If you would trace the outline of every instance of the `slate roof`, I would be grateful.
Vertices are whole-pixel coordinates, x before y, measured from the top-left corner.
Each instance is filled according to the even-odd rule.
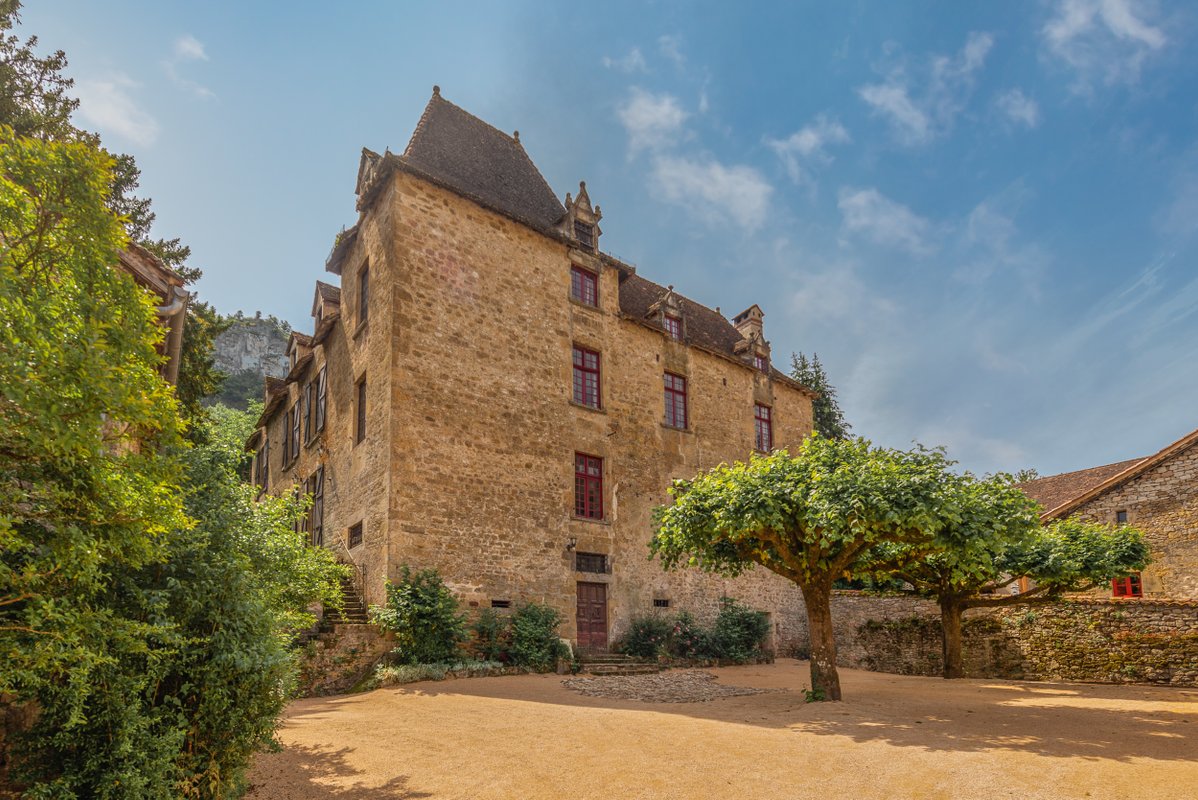
[[[1072,499],[1100,485],[1110,478],[1141,462],[1144,458],[1137,458],[1112,464],[1045,477],[1024,483],[1019,486],[1024,492],[1042,505],[1047,512],[1054,509]]]
[[[441,97],[438,87],[434,92],[400,160],[437,179],[448,188],[478,199],[484,205],[543,229],[551,228],[565,216],[566,210],[524,150],[518,139],[499,130]]]

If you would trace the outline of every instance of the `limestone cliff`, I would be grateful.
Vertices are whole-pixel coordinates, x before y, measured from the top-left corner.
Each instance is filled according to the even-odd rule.
[[[290,327],[273,317],[246,317],[239,314],[225,319],[230,325],[215,339],[215,367],[228,376],[222,389],[212,401],[243,409],[249,400],[261,400],[265,376],[280,377],[286,375],[288,368],[286,350]]]

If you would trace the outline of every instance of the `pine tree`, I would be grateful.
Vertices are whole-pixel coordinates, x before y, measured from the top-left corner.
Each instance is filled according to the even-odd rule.
[[[851,426],[845,419],[837,400],[837,391],[829,381],[818,355],[814,353],[810,359],[803,353],[792,354],[792,364],[791,377],[819,394],[818,398],[813,401],[814,430],[825,438],[843,439],[848,436]]]

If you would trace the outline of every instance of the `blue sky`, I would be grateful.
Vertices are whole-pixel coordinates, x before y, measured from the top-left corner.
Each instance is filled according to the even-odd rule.
[[[855,431],[887,445],[944,445],[965,467],[979,471],[1034,467],[1047,474],[1149,454],[1198,426],[1198,239],[1198,49],[1193,46],[1198,8],[1149,0],[1053,0],[975,4],[944,2],[545,4],[518,3],[354,4],[76,2],[31,3],[21,29],[68,53],[82,104],[79,123],[100,132],[109,148],[135,154],[158,215],[157,235],[182,237],[205,274],[198,291],[221,311],[261,309],[308,331],[312,290],[337,230],[355,221],[353,187],[361,147],[402,151],[435,83],[450,100],[520,138],[559,196],[586,180],[591,197],[604,208],[604,249],[638,266],[640,273],[731,315],[757,301],[778,363],[799,350],[822,356]]]

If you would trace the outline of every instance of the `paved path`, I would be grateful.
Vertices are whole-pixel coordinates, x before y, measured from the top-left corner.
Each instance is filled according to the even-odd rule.
[[[1198,690],[973,680],[951,681],[842,670],[845,703],[805,704],[801,690],[808,682],[807,664],[786,660],[774,665],[711,670],[724,685],[780,690],[692,703],[654,702],[586,696],[565,687],[559,676],[517,676],[416,684],[364,694],[298,701],[291,706],[280,735],[285,751],[260,757],[251,776],[254,800],[449,798],[570,798],[817,798],[821,800],[964,800],[1152,797],[1156,800],[1198,799]]]

